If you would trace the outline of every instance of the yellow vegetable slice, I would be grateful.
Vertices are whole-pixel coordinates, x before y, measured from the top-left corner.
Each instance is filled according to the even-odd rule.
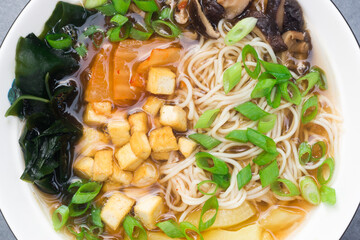
[[[260,225],[256,224],[252,224],[237,231],[229,231],[220,229],[212,230],[203,233],[203,235],[204,239],[209,240],[239,240],[262,240],[263,238],[263,230]]]
[[[166,234],[159,232],[147,232],[148,240],[181,240],[186,238],[179,239],[181,238],[171,238],[166,235]],[[130,239],[125,233],[125,240],[130,240]]]

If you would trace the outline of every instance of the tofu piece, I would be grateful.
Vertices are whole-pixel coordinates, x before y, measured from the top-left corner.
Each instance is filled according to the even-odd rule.
[[[83,131],[83,135],[79,142],[78,147],[77,145],[78,150],[82,155],[86,156],[93,157],[97,151],[106,147],[109,142],[109,139],[107,135],[93,128],[88,127],[84,127]]]
[[[197,146],[197,143],[185,137],[181,137],[178,142],[179,149],[183,156],[188,157],[193,153]]]
[[[163,160],[168,160],[170,157],[171,152],[153,152],[152,151],[151,156],[154,160],[162,161]]]
[[[149,186],[153,184],[158,181],[159,175],[158,170],[154,163],[152,161],[148,160],[149,161],[146,161],[135,170],[134,175],[132,182],[133,185],[137,187],[144,187]]]
[[[187,115],[184,109],[183,109],[178,106],[175,106],[165,105],[161,108],[160,113],[160,123],[165,126],[169,126],[173,128],[174,130],[182,132],[187,131]]]
[[[121,120],[113,120],[108,123],[107,128],[113,144],[118,147],[120,147],[124,145],[130,141],[130,126],[129,122],[125,119]]]
[[[114,161],[113,166],[113,173],[110,179],[113,182],[118,183],[125,186],[130,184],[133,178],[133,174],[130,172],[125,171],[121,170],[121,169]]]
[[[106,123],[108,119],[107,116],[100,114],[99,114],[96,112],[95,111],[92,105],[93,104],[88,104],[85,111],[83,118],[83,120],[86,124],[91,125],[99,125],[104,124]]]
[[[157,220],[164,211],[164,204],[163,199],[159,196],[152,196],[141,200],[135,205],[134,209],[135,215],[143,224],[148,230],[153,230],[157,228],[155,224],[156,224]]]
[[[112,106],[110,102],[95,102],[91,103],[88,104],[91,104],[92,108],[95,112],[97,114],[103,115],[108,117],[112,115],[111,114]]]
[[[109,180],[104,183],[102,188],[101,191],[105,193],[107,192],[118,191],[123,188],[123,185],[119,183],[111,181],[111,179],[109,182]]]
[[[151,115],[156,116],[160,109],[163,104],[163,100],[160,99],[154,96],[149,96],[145,102],[142,108],[144,111]]]
[[[128,143],[118,150],[118,151],[115,156],[118,161],[119,165],[122,170],[129,171],[133,171],[139,166],[140,166],[143,161],[143,159],[138,158],[132,150],[130,143]]]
[[[165,127],[159,128],[154,130],[150,132],[149,141],[151,147],[154,152],[167,152],[174,151],[178,150],[178,144],[171,127],[167,126]]]
[[[130,139],[130,143],[132,150],[137,157],[145,160],[146,159],[150,156],[151,152],[151,148],[149,143],[148,138],[144,132],[134,132]]]
[[[147,83],[146,90],[154,94],[169,95],[173,94],[175,90],[175,82],[176,75],[171,70],[167,68],[151,67],[149,71],[148,79]]]
[[[134,200],[119,192],[115,192],[107,201],[101,211],[101,218],[104,223],[113,230],[116,230],[123,221],[126,215],[128,214],[135,203],[135,201]]]
[[[149,131],[148,124],[148,118],[146,113],[144,112],[139,112],[129,116],[129,121],[131,128],[131,134],[138,131],[138,132],[142,132],[146,133]]]
[[[101,182],[105,181],[112,175],[113,171],[113,150],[101,150],[96,153],[94,158],[93,175],[93,176],[92,180]]]
[[[75,162],[73,168],[74,166],[75,173],[79,176],[87,179],[91,179],[93,174],[93,171],[94,159],[90,157],[79,157]]]

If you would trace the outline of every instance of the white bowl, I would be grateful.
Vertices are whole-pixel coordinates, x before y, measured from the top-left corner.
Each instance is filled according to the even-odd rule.
[[[358,150],[359,146],[360,126],[359,122],[360,114],[358,103],[360,94],[360,81],[359,77],[360,59],[360,49],[351,31],[343,18],[331,1],[327,0],[300,0],[310,31],[314,46],[316,63],[325,69],[330,80],[330,89],[337,93],[335,98],[344,118],[341,142],[339,149],[340,154],[336,160],[336,171],[333,186],[337,192],[337,203],[333,208],[322,204],[309,214],[307,220],[288,238],[293,239],[321,240],[319,239],[335,240],[340,239],[356,210],[360,200],[360,192],[358,185],[360,163]],[[14,78],[15,58],[15,51],[18,38],[32,32],[39,34],[46,20],[51,14],[58,0],[32,0],[21,13],[8,34],[0,50],[0,71],[1,75],[0,90],[0,146],[1,163],[0,168],[0,207],[12,231],[19,240],[36,239],[36,240],[63,239],[53,230],[48,211],[41,208],[30,184],[24,182],[19,179],[24,169],[24,165],[18,142],[19,134],[19,121],[12,117],[4,118],[4,114],[9,105],[7,98],[7,93]],[[79,2],[73,0],[67,2]]]

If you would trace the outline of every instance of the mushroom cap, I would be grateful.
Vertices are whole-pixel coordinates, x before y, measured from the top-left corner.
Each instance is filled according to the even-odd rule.
[[[249,5],[252,0],[217,0],[217,3],[221,5],[225,10],[225,18],[228,19],[232,19],[241,14]]]
[[[284,7],[285,11],[284,15],[283,32],[286,32],[291,30],[294,31],[303,32],[304,30],[304,21],[302,8],[296,0],[286,0],[285,3]]]
[[[280,31],[282,31],[283,27],[284,20],[285,6],[285,0],[268,0],[266,12],[267,15],[274,19],[278,26]]]

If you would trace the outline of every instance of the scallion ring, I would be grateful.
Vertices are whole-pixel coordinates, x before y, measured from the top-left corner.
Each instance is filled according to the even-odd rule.
[[[213,225],[216,219],[216,218],[219,208],[218,200],[217,200],[216,196],[213,196],[206,201],[201,210],[200,220],[199,223],[199,231],[201,232],[207,229]],[[215,210],[215,214],[210,219],[205,222],[203,221],[203,217],[206,212],[211,211],[211,210]]]
[[[139,221],[132,217],[128,215],[127,215],[124,220],[123,225],[125,232],[131,240],[145,240],[147,239],[147,235],[146,231]],[[138,233],[136,237],[132,236],[134,235],[135,228],[138,228]]]
[[[276,84],[276,80],[274,79],[266,79],[258,82],[255,87],[251,93],[251,97],[252,99],[265,97],[269,95]]]
[[[187,234],[188,230],[195,232],[200,238],[200,240],[204,240],[203,235],[202,237],[201,233],[197,227],[192,224],[188,222],[181,222],[180,224],[180,228],[183,234],[187,240],[191,240],[195,239]],[[198,239],[197,237],[196,239]]]
[[[129,7],[131,3],[131,0],[112,0],[112,1],[117,12],[123,15],[125,15],[128,11]]]
[[[253,162],[259,166],[263,166],[268,164],[274,160],[276,159],[276,158],[279,154],[278,152],[274,153],[269,153],[265,151],[263,152],[255,158],[254,157]]]
[[[162,20],[167,20],[167,19],[171,20],[172,16],[172,13],[171,8],[167,7],[163,9],[162,9],[159,15],[159,19]]]
[[[130,34],[131,26],[131,24],[126,23],[124,26],[120,27],[120,26],[113,28],[108,31],[109,40],[112,42],[119,42],[124,40],[128,38]]]
[[[107,0],[86,0],[85,5],[84,3],[84,7],[88,9],[92,9],[103,5],[106,4]]]
[[[263,188],[268,186],[275,181],[279,176],[279,170],[278,165],[276,160],[274,160],[274,161],[265,167],[260,170],[259,169],[259,173],[261,184]]]
[[[299,105],[301,102],[301,95],[300,91],[296,85],[290,81],[288,81],[279,85],[282,96],[285,100],[296,105]],[[290,95],[289,93],[290,91]]]
[[[229,170],[225,162],[209,153],[205,152],[199,152],[195,155],[196,161],[196,163],[198,167],[214,174],[218,174],[223,175],[227,174],[229,171]],[[213,163],[209,164],[209,162],[210,161]]]
[[[133,27],[132,26],[130,32],[129,36],[133,39],[137,40],[142,41],[148,40],[152,35],[154,30],[150,29],[147,31],[142,31],[137,29]]]
[[[116,14],[118,15],[113,16],[110,21],[111,22],[115,23],[119,26],[123,26],[128,20],[128,18],[120,14]]]
[[[181,33],[181,30],[175,24],[161,20],[156,20],[152,22],[151,25],[155,32],[161,36],[167,38],[174,38],[178,37]]]
[[[327,204],[331,205],[335,205],[336,203],[336,193],[335,189],[332,188],[325,185],[324,185],[320,187],[320,191],[321,201]]]
[[[335,167],[335,163],[333,158],[327,158],[318,169],[317,172],[317,178],[319,182],[321,185],[325,185],[329,183],[331,180],[332,179]],[[327,169],[324,168],[327,166]]]
[[[86,213],[89,208],[91,204],[90,202],[82,204],[78,204],[70,203],[69,206],[69,215],[72,217],[77,217],[82,215]]]
[[[70,48],[72,44],[72,40],[70,36],[66,34],[47,34],[45,38],[48,43],[51,47],[55,49],[59,49],[64,50]]]
[[[133,0],[133,1],[138,8],[145,12],[155,12],[159,11],[159,9],[155,1],[156,0]]]
[[[157,223],[156,226],[160,228],[165,234],[171,238],[181,238],[185,237],[181,230],[179,225],[173,220],[168,220],[166,221]]]
[[[53,226],[56,231],[59,231],[66,223],[69,217],[69,209],[67,206],[63,205],[59,207],[53,212],[52,218]]]
[[[195,126],[194,127],[195,129],[202,128],[209,128],[216,118],[218,114],[220,111],[220,109],[214,109],[210,110],[206,110],[199,118]]]
[[[320,75],[320,81],[317,83],[320,89],[323,90],[327,90],[328,88],[327,78],[325,73],[324,70],[317,66],[315,66],[311,68],[310,72],[318,72]]]
[[[317,185],[313,178],[308,176],[305,176],[300,179],[300,191],[303,198],[308,202],[314,205],[319,205],[321,200],[320,193]]]
[[[275,109],[279,107],[281,103],[281,96],[282,98],[281,92],[279,88],[280,87],[274,86],[273,88],[266,96],[267,101],[268,105]]]
[[[248,17],[241,20],[232,27],[225,37],[225,44],[229,46],[232,45],[233,45],[240,41],[250,33],[255,27],[258,20],[257,19],[257,18],[252,17]]]
[[[292,181],[285,179],[281,179],[279,178],[270,185],[271,189],[276,195],[284,197],[292,197],[300,195],[300,192],[298,188]],[[282,186],[283,184],[286,188],[287,189],[286,192],[283,190]]]
[[[252,177],[251,167],[249,163],[248,165],[239,171],[237,175],[237,183],[239,191],[241,189],[247,184],[251,181]]]
[[[273,139],[272,139],[261,133],[255,130],[248,128],[247,131],[247,137],[249,141],[250,142],[266,151],[267,152],[271,153],[275,153],[277,152],[276,148],[276,144]]]
[[[285,82],[290,79],[292,78],[292,76],[289,70],[286,66],[280,64],[267,62],[262,60],[260,60],[260,62],[263,66],[268,74],[270,74],[276,78],[278,84]]]
[[[217,174],[213,174],[212,176],[212,180],[217,183],[219,187],[226,190],[230,185],[230,180],[231,176],[230,173],[228,173],[224,175]]]
[[[219,186],[218,185],[217,183],[211,180],[204,180],[197,184],[197,188],[199,192],[205,195],[209,195],[210,196],[215,195],[217,191]],[[201,186],[205,184],[211,184],[215,185],[215,187],[213,191],[209,193],[205,192],[201,189]]]
[[[318,72],[311,72],[306,75],[296,80],[297,83],[299,87],[305,87],[307,88],[302,91],[302,95],[303,97],[307,95],[312,88],[320,81],[320,73]],[[303,86],[304,85],[306,86]]]
[[[270,114],[263,110],[259,107],[259,106],[252,102],[246,102],[234,108],[237,111],[246,117],[251,120],[256,121]]]
[[[220,144],[221,144],[221,140],[220,142],[219,140],[207,135],[198,133],[193,134],[189,135],[189,138],[193,140],[205,148],[209,150],[213,149],[214,148]]]
[[[223,76],[223,85],[225,94],[227,94],[240,82],[241,78],[242,66],[240,62],[237,62],[225,70]]]
[[[251,45],[247,45],[243,48],[242,53],[242,59],[244,66],[245,69],[249,76],[254,79],[257,79],[260,73],[261,69],[261,67],[257,52],[256,51]],[[246,63],[246,59],[248,54],[252,55],[256,62],[256,66],[253,72],[248,67]]]
[[[311,161],[315,162],[319,160],[325,156],[327,151],[327,146],[325,142],[323,141],[319,141],[314,144],[313,145],[311,150],[312,152],[312,156]]]
[[[311,160],[312,154],[311,146],[307,143],[309,142],[302,142],[299,147],[298,154],[299,152],[299,160],[301,165],[305,165],[306,164]]]
[[[273,129],[276,123],[277,117],[278,116],[274,114],[270,114],[261,118],[258,123],[258,130],[259,132],[264,134],[268,132]]]
[[[96,7],[96,11],[97,10],[103,14],[103,15],[108,16],[113,16],[117,14],[118,13],[115,8],[113,3],[109,3],[98,7]]]
[[[81,186],[74,195],[71,202],[75,204],[82,204],[87,203],[91,201],[97,196],[100,191],[102,187],[102,185],[96,182],[90,182]]]
[[[247,130],[234,130],[232,131],[224,137],[226,138],[226,139],[237,142],[246,143],[248,142],[247,134]]]
[[[302,107],[301,112],[301,120],[303,124],[306,124],[310,122],[317,116],[318,110],[318,97],[315,95],[306,100]]]

